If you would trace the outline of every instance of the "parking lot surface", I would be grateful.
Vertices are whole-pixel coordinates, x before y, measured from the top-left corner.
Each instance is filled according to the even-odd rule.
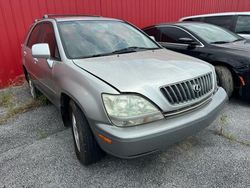
[[[0,126],[0,188],[19,187],[250,187],[250,105],[238,99],[231,99],[221,114],[212,125],[196,135],[185,140],[163,151],[147,156],[130,160],[119,159],[108,155],[101,161],[93,165],[86,167],[80,164],[75,156],[71,129],[63,126],[59,112],[54,106],[50,104],[34,107],[27,111],[10,118]],[[26,85],[22,87],[14,88],[12,92],[16,101],[22,101],[16,104],[20,106],[22,102],[29,99],[29,92]],[[0,117],[4,114],[6,109],[0,106]]]

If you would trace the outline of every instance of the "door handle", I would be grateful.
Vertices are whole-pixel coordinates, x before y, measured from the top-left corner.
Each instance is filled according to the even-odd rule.
[[[36,65],[38,63],[38,59],[37,58],[33,58],[34,61],[33,61]]]

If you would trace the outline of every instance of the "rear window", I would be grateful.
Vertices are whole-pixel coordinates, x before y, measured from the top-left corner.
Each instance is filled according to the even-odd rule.
[[[235,32],[241,34],[250,34],[250,16],[238,16],[238,19],[237,20]]]

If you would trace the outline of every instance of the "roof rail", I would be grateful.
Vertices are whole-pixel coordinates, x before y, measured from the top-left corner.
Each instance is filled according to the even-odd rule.
[[[81,14],[45,14],[43,17],[43,19],[54,17],[63,17],[78,16],[82,16],[97,17],[101,17],[97,15],[93,15]]]

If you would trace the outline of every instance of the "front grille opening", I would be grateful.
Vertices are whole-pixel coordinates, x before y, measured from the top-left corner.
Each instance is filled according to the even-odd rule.
[[[209,73],[204,75],[196,78],[178,83],[173,84],[171,85],[165,86],[160,89],[163,94],[170,103],[170,104],[174,105],[183,103],[198,99],[209,93],[212,89],[213,88],[213,84],[212,73],[211,72]]]

